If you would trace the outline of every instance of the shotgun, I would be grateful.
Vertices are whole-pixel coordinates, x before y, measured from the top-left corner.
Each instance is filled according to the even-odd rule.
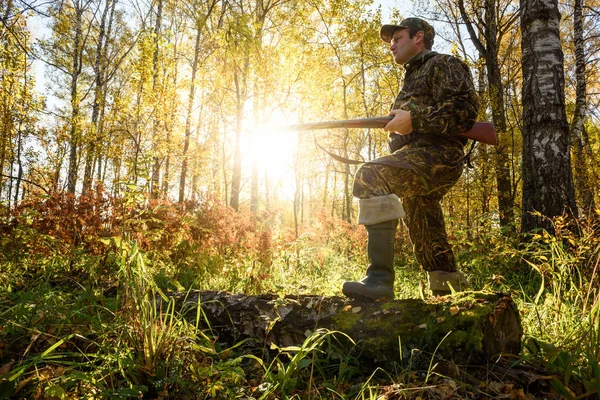
[[[286,127],[291,130],[315,130],[324,129],[347,128],[382,128],[393,119],[393,116],[384,116],[382,117],[362,118],[356,119],[332,121],[327,121],[297,124]],[[498,146],[498,139],[493,124],[488,122],[476,122],[470,130],[456,135],[456,136],[463,137],[486,144]]]

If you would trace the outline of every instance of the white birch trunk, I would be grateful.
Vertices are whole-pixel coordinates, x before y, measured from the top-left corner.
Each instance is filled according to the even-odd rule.
[[[553,233],[552,223],[547,218],[568,214],[574,218],[577,214],[575,204],[569,145],[569,130],[565,112],[563,54],[561,46],[559,27],[560,17],[557,0],[521,0],[521,10],[523,87],[522,91],[523,111],[523,184],[522,217],[522,232],[528,232],[536,228],[543,228]]]

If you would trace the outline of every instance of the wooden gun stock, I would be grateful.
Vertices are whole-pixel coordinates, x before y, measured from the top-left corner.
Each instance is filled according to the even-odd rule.
[[[324,129],[347,128],[382,128],[393,119],[393,116],[386,116],[382,117],[377,117],[369,118],[318,122],[298,124],[286,127],[292,130],[315,130]],[[470,130],[456,135],[460,137],[465,137],[485,144],[498,145],[498,139],[493,124],[488,122],[476,122]]]

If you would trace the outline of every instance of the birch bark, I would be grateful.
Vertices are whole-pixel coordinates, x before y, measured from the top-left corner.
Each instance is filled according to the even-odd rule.
[[[521,0],[522,58],[523,82],[522,94],[523,108],[523,171],[522,232],[529,232],[537,228],[542,228],[554,233],[553,223],[549,219],[566,213],[571,217],[577,217],[571,168],[569,141],[569,130],[565,109],[564,84],[564,63],[559,30],[560,15],[557,0]]]

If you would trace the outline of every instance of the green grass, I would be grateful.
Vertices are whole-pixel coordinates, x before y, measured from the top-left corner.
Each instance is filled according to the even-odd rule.
[[[254,294],[260,293],[338,295],[342,280],[361,278],[367,258],[353,246],[342,246],[343,235],[333,241],[306,235],[295,241],[274,243],[269,258],[241,252],[224,256],[191,248],[178,255],[178,264],[155,253],[144,253],[133,240],[112,240],[106,254],[92,255],[80,249],[65,255],[58,253],[3,258],[0,264],[0,398],[32,398],[39,395],[48,398],[164,398],[345,399],[412,398],[465,398],[515,396],[522,391],[524,398],[534,398],[527,390],[492,374],[475,376],[465,369],[451,379],[434,371],[437,359],[430,357],[427,370],[416,370],[408,363],[387,371],[379,369],[365,377],[356,358],[342,352],[337,340],[344,339],[344,333],[318,330],[294,347],[264,349],[249,342],[222,344],[198,308],[190,323],[188,309],[178,309],[168,292],[178,291],[184,296],[190,290],[224,290]],[[511,360],[513,367],[531,368],[548,373],[543,393],[565,398],[594,398],[600,390],[600,264],[600,238],[590,230],[580,237],[537,235],[525,245],[494,232],[471,241],[458,236],[457,259],[473,288],[511,292],[522,313],[525,349],[520,359]],[[422,297],[425,278],[409,256],[397,257],[396,296],[400,298]]]

